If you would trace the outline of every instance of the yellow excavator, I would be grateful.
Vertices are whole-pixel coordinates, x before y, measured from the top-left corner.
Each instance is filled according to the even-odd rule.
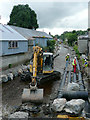
[[[22,102],[42,102],[43,100],[43,89],[39,89],[37,88],[37,84],[40,84],[49,80],[50,79],[60,78],[60,72],[56,71],[53,70],[53,64],[54,58],[56,58],[59,54],[55,56],[53,56],[53,53],[47,52],[43,52],[41,47],[37,46],[34,46],[33,49],[33,53],[30,63],[30,70],[29,70],[31,77],[31,82],[29,86],[29,89],[25,88],[24,88],[22,96]]]

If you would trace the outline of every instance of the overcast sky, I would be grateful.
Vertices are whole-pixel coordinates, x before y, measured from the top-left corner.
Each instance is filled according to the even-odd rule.
[[[56,35],[54,34],[59,34],[59,35],[65,31],[78,30],[86,30],[88,27],[88,0],[76,0],[72,2],[70,0],[66,0],[62,2],[62,0],[0,0],[0,12],[1,18],[0,23],[7,24],[5,23],[9,22],[9,16],[12,10],[14,5],[23,4],[29,4],[30,7],[36,12],[39,26],[39,28],[38,30],[44,31],[48,33],[51,32],[51,34]]]

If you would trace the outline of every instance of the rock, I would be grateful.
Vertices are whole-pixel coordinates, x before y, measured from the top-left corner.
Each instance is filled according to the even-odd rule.
[[[13,76],[14,77],[12,72],[8,73],[7,77],[8,75],[8,80],[13,80]]]
[[[22,112],[18,111],[20,112],[16,112],[10,115],[9,118],[9,119],[16,118],[25,118],[25,120],[28,120],[28,113],[26,112]]]
[[[23,72],[24,71],[20,68],[18,71],[18,75],[22,74]]]
[[[28,68],[28,66],[22,65],[22,70],[25,72],[27,72]]]
[[[79,84],[72,82],[73,83],[69,83],[67,87],[67,91],[79,91]]]
[[[30,111],[35,114],[39,113],[40,112],[40,108],[36,106],[32,107],[32,109]]]
[[[52,105],[52,109],[56,112],[61,112],[63,109],[66,103],[66,99],[64,98],[59,98],[55,99]]]
[[[64,110],[69,113],[79,114],[83,109],[85,105],[85,101],[81,99],[72,99],[72,100],[67,102],[65,106]]]
[[[24,105],[20,107],[20,111],[24,111],[25,112],[30,111],[30,108],[28,106],[24,106]]]
[[[42,106],[43,112],[45,115],[51,114],[51,111],[50,104],[47,104]]]
[[[7,82],[8,80],[8,79],[7,75],[1,75],[0,78],[2,81],[3,82]]]

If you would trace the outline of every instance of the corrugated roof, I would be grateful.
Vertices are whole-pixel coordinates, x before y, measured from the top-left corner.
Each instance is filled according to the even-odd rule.
[[[0,24],[0,40],[28,40],[20,34],[9,26],[10,25],[6,25]]]
[[[51,36],[44,32],[34,30],[30,29],[24,28],[13,26],[11,26],[11,27],[21,34],[26,38],[29,39],[31,37],[39,37],[52,38]]]

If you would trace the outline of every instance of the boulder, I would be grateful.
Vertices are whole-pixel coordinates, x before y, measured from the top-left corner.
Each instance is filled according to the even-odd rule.
[[[69,83],[67,87],[67,91],[79,91],[79,84],[72,82],[73,83]]]
[[[64,110],[69,113],[79,114],[83,109],[85,105],[85,101],[81,99],[73,99],[70,101],[66,102],[66,104]]]
[[[13,76],[14,77],[12,72],[8,73],[7,77],[8,75],[8,80],[13,80]]]
[[[66,103],[66,99],[64,98],[59,98],[55,99],[52,105],[52,109],[56,112],[61,112],[63,109]]]
[[[8,79],[7,75],[1,75],[0,78],[2,81],[3,82],[7,82],[8,80]]]
[[[28,113],[26,112],[22,112],[18,111],[20,112],[16,112],[10,115],[9,118],[9,119],[16,118],[25,118],[25,120],[28,120]]]

